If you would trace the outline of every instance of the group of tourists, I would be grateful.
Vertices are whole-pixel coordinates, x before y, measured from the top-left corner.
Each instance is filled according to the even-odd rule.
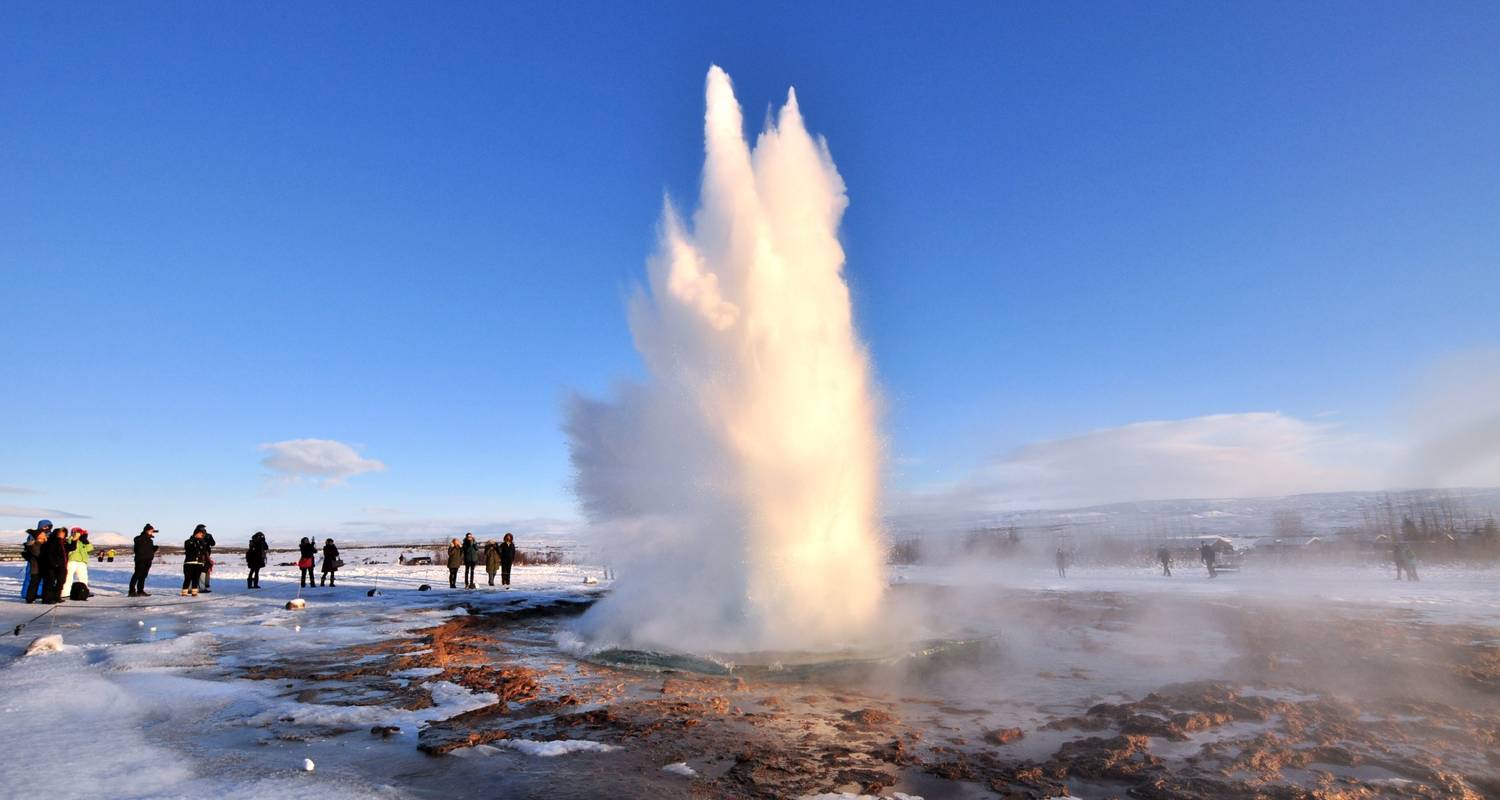
[[[318,549],[314,540],[304,536],[299,543],[299,559],[297,563],[299,570],[299,587],[315,587],[320,585],[313,575]],[[321,575],[322,581],[321,585],[331,587],[336,586],[336,572],[343,564],[337,547],[332,538],[327,538],[322,548]],[[254,588],[258,588],[258,580]],[[253,571],[258,575],[258,569]]]
[[[93,594],[88,587],[88,563],[94,549],[84,528],[54,527],[52,521],[43,518],[28,534],[22,551],[26,562],[21,591],[27,603],[56,604],[66,599],[85,600]],[[498,571],[503,588],[510,589],[511,569],[517,555],[513,535],[506,532],[501,542],[490,540],[481,545],[470,532],[462,540],[452,539],[446,556],[451,588],[456,588],[459,570],[464,569],[464,589],[476,589],[475,570],[483,562],[492,587]],[[183,555],[181,597],[211,593],[211,577],[215,567],[214,550],[217,542],[204,524],[197,524],[182,546]],[[319,548],[312,538],[303,537],[299,544],[299,587],[336,586],[336,573],[343,563],[333,538],[324,539],[319,565]],[[148,522],[134,538],[134,568],[129,583],[127,597],[150,597],[145,585],[160,548],[156,541],[157,529]],[[263,531],[252,534],[245,552],[248,569],[246,589],[260,589],[260,571],[266,566],[270,546]],[[313,570],[321,565],[321,581]]]
[[[512,533],[505,533],[500,543],[490,540],[481,547],[470,531],[461,542],[457,537],[452,539],[448,548],[446,563],[449,571],[450,588],[457,588],[457,581],[460,568],[464,570],[464,589],[475,589],[475,569],[482,559],[488,574],[488,584],[494,587],[497,570],[501,574],[502,588],[509,590],[511,570],[515,558],[516,550]]]
[[[27,530],[23,551],[26,567],[23,573],[22,592],[27,603],[35,603],[39,598],[43,604],[58,604],[65,599],[86,600],[93,594],[88,587],[88,561],[94,549],[88,538],[88,530],[81,528],[55,527],[49,519],[38,520],[36,528]]]

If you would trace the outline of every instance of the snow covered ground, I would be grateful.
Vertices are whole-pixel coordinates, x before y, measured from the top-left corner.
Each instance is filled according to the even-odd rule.
[[[609,588],[600,568],[576,565],[517,567],[510,592],[486,586],[482,568],[477,591],[449,590],[445,566],[396,566],[397,548],[349,548],[336,587],[299,590],[295,567],[271,566],[262,571],[262,591],[247,590],[242,556],[223,553],[210,594],[181,599],[179,558],[154,566],[147,598],[124,598],[129,561],[89,565],[95,599],[50,607],[20,602],[19,563],[0,564],[0,626],[23,631],[0,641],[0,709],[17,732],[55,731],[51,742],[0,761],[0,784],[11,797],[282,797],[300,790],[321,797],[482,797],[503,789],[515,796],[536,796],[570,770],[589,772],[597,788],[630,756],[631,741],[610,744],[578,738],[520,737],[456,751],[457,758],[426,757],[415,748],[420,727],[493,703],[496,696],[440,680],[433,668],[412,668],[391,676],[430,690],[434,705],[411,710],[376,704],[325,704],[278,680],[245,680],[245,669],[385,639],[466,613],[459,602],[483,611],[586,598]],[[1500,642],[1500,571],[1424,565],[1421,583],[1395,582],[1390,571],[1375,566],[1251,569],[1210,580],[1197,565],[1179,565],[1171,579],[1149,568],[1074,568],[1062,579],[1045,566],[999,563],[892,568],[893,600],[977,636],[996,638],[998,659],[892,689],[893,697],[927,691],[935,702],[912,707],[893,699],[891,709],[934,742],[947,735],[977,741],[985,729],[1018,726],[1026,736],[1003,752],[1043,760],[1081,733],[1048,727],[1058,719],[1082,714],[1094,703],[1138,698],[1167,683],[1221,676],[1234,644],[1229,632],[1202,628],[1198,609],[1258,606],[1475,626]],[[705,768],[712,760],[686,752],[654,763],[621,796],[682,796],[716,777]],[[1234,724],[1186,743],[1157,742],[1158,755],[1186,755],[1213,738],[1253,733]],[[63,635],[62,651],[23,656],[26,644],[48,633]],[[374,726],[397,726],[401,731],[387,740],[367,733]],[[309,602],[305,611],[287,612],[282,605],[299,594]],[[969,723],[953,717],[943,704],[966,705]],[[569,659],[543,637],[535,647],[553,649],[555,664]],[[294,560],[293,553],[272,553],[272,564]],[[1108,599],[1112,594],[1132,598],[1127,607]]]
[[[0,762],[0,783],[9,797],[157,798],[162,797],[282,797],[314,791],[318,797],[412,797],[406,772],[431,767],[412,745],[418,726],[494,702],[494,697],[445,683],[430,686],[436,706],[412,712],[378,706],[333,706],[296,702],[277,682],[231,679],[234,668],[268,659],[376,640],[467,612],[449,607],[463,601],[477,608],[546,600],[596,591],[600,570],[571,566],[521,567],[513,572],[513,589],[448,590],[446,568],[362,564],[366,558],[394,559],[399,550],[348,550],[342,554],[348,566],[338,572],[338,588],[300,591],[309,602],[306,611],[286,612],[284,603],[299,593],[295,568],[274,566],[262,570],[262,590],[248,591],[241,557],[221,557],[210,594],[180,598],[180,558],[153,567],[148,586],[151,598],[125,598],[129,561],[89,565],[95,597],[86,602],[66,602],[39,620],[31,619],[53,607],[20,602],[19,563],[0,565],[0,622],[6,633],[24,622],[22,634],[0,640],[0,711],[18,735],[49,732],[31,752],[19,748]],[[363,739],[287,738],[286,728],[400,726],[407,747]],[[24,657],[24,646],[38,636],[54,633],[64,637],[63,651]],[[316,771],[303,771],[304,758],[315,761]],[[415,591],[424,582],[434,590]],[[272,563],[288,559],[272,553]]]
[[[1418,612],[1434,620],[1500,625],[1500,568],[1421,564],[1419,582],[1395,581],[1392,567],[1366,564],[1299,566],[1248,565],[1239,573],[1225,573],[1211,580],[1201,564],[1174,564],[1172,577],[1161,576],[1159,567],[1069,567],[1067,578],[1059,578],[1050,566],[984,562],[961,565],[892,567],[893,581],[953,587],[995,587],[1034,592],[1113,592],[1136,595],[1186,596],[1211,601],[1320,605],[1353,604]]]

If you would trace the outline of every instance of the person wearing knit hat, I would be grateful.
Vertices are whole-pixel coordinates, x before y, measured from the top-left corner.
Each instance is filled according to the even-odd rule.
[[[145,590],[145,583],[156,554],[158,548],[154,541],[154,536],[156,529],[148,522],[143,528],[141,533],[134,538],[134,571],[130,579],[128,597],[138,597],[151,596]]]
[[[75,583],[83,585],[84,589],[76,599],[86,600],[93,594],[89,589],[88,560],[92,553],[93,546],[88,540],[88,530],[81,528],[74,528],[67,544],[68,553],[66,571],[61,594],[71,598]]]
[[[194,536],[202,532],[203,554],[204,562],[201,575],[202,579],[202,593],[211,593],[211,574],[215,563],[212,557],[212,551],[216,544],[213,535],[207,530],[206,525],[199,523],[194,530]]]

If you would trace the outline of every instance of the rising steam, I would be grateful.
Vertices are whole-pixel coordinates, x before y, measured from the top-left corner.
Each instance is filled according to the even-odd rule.
[[[566,421],[578,494],[591,524],[608,538],[607,552],[619,573],[616,590],[585,617],[584,626],[597,642],[698,651],[820,648],[850,641],[869,629],[884,585],[875,519],[879,452],[867,355],[855,334],[837,229],[848,198],[825,143],[808,135],[793,91],[774,122],[750,149],[742,130],[742,115],[727,74],[713,66],[707,77],[706,150],[700,205],[689,225],[666,207],[658,252],[648,263],[648,288],[638,291],[629,303],[629,324],[649,377],[645,383],[621,385],[612,403],[574,398]]]

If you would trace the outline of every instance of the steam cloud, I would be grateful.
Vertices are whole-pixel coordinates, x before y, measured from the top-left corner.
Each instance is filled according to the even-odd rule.
[[[690,228],[667,206],[657,254],[648,262],[648,289],[639,290],[629,303],[629,324],[649,375],[647,383],[622,385],[611,403],[574,397],[566,415],[578,495],[590,523],[610,538],[607,550],[620,575],[615,591],[583,619],[595,641],[693,651],[816,648],[850,641],[871,625],[884,585],[876,526],[879,450],[867,356],[854,331],[837,229],[848,199],[825,143],[808,135],[793,91],[773,124],[750,149],[729,77],[715,66],[707,77],[706,152],[700,203]]]

